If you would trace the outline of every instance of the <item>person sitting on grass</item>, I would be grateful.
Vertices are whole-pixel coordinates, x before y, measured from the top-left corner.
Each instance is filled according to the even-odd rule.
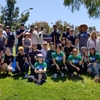
[[[38,54],[37,57],[37,61],[34,65],[35,71],[35,75],[32,77],[34,77],[33,80],[34,81],[38,84],[40,84],[44,81],[46,80],[46,75],[47,65],[44,61],[43,59],[43,55],[42,54]]]
[[[95,48],[94,47],[90,47],[89,51],[90,50],[89,60],[88,58],[89,63],[87,71],[88,73],[92,73],[95,74],[95,77],[99,77],[100,63],[100,54],[96,52]]]
[[[15,72],[14,70],[13,74],[20,73],[25,73],[25,78],[28,78],[28,74],[29,66],[28,59],[28,55],[24,53],[24,48],[21,46],[18,47],[19,52],[16,58],[16,63]]]
[[[53,54],[52,52],[53,64],[51,68],[53,70],[54,74],[54,78],[58,78],[57,77],[58,74],[56,73],[61,72],[61,77],[64,77],[64,75],[66,71],[65,66],[66,62],[65,59],[65,55],[62,51],[61,49],[61,45],[59,43],[56,47],[56,50]]]
[[[80,77],[81,72],[83,71],[82,62],[82,57],[78,54],[78,50],[79,49],[75,48],[72,50],[72,54],[68,57],[68,61],[69,65],[68,64],[68,69],[71,74],[72,78],[74,74],[73,73],[73,72],[77,72],[78,77]]]
[[[14,57],[11,53],[10,49],[8,48],[7,47],[5,53],[2,57],[1,62],[1,68],[3,72],[4,75],[5,73],[5,75],[9,73],[7,72],[12,72],[13,71],[12,64],[12,63],[14,59]]]
[[[22,43],[24,48],[24,52],[27,54],[28,54],[30,49],[31,49],[32,45],[32,42],[30,38],[28,37],[30,37],[30,33],[26,32],[25,34],[25,38],[22,39]]]

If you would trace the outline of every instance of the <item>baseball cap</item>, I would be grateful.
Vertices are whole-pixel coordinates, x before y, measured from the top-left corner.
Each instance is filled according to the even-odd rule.
[[[6,26],[6,29],[10,29],[10,26]]]
[[[43,55],[42,54],[38,54],[37,57],[39,58],[43,58]]]

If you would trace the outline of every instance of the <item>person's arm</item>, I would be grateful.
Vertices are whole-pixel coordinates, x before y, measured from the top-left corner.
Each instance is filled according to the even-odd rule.
[[[72,62],[73,61],[69,61],[69,64],[73,67],[78,70],[80,70],[79,67],[75,66]]]
[[[25,62],[28,62],[29,59],[27,54],[25,54]]]
[[[29,57],[29,63],[32,68],[33,68],[33,66],[31,62],[31,57]]]
[[[4,45],[8,44],[7,43],[7,39],[4,35]]]
[[[3,55],[1,59],[1,64],[3,64],[5,59],[5,55]]]
[[[63,58],[63,63],[65,66],[66,62],[66,57],[64,53]]]
[[[30,45],[29,47],[31,50],[32,46],[32,40],[30,38]]]
[[[23,35],[25,35],[25,32],[22,32],[20,35],[17,31],[16,36],[16,38],[19,38]]]
[[[19,64],[19,62],[16,62],[17,69],[20,71],[21,71]]]

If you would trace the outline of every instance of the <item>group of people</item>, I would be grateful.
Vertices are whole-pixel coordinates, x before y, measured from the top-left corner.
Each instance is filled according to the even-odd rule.
[[[38,27],[38,26],[31,25],[31,27],[29,30],[25,30],[24,24],[22,23],[21,22],[20,27],[21,28],[16,28],[15,32],[11,32],[10,27],[6,25],[6,29],[4,31],[1,23],[0,26],[0,69],[3,73],[4,75],[9,73],[7,72],[11,72],[14,74],[20,74],[24,73],[26,79],[27,77],[29,81],[33,81],[39,84],[46,81],[47,75],[46,77],[46,72],[48,71],[53,73],[54,78],[57,78],[59,74],[57,73],[60,73],[63,78],[67,72],[68,73],[73,77],[74,77],[74,72],[76,72],[79,78],[80,76],[81,78],[81,73],[85,72],[92,73],[95,77],[99,77],[100,63],[100,49],[99,42],[100,44],[100,39],[97,35],[96,31],[92,31],[91,33],[87,33],[88,26],[86,24],[82,24],[78,27],[79,33],[76,37],[73,30],[69,26],[67,27],[65,32],[61,35],[60,31],[58,30],[57,25],[53,25],[53,30],[51,33],[52,40],[49,44],[48,42],[43,40],[43,34],[45,34],[45,33],[42,27],[40,31]],[[12,48],[15,44],[16,48],[16,57],[14,57]],[[12,65],[14,61],[15,58],[16,60],[16,66],[12,68]],[[30,76],[29,73],[29,68],[30,70]]]

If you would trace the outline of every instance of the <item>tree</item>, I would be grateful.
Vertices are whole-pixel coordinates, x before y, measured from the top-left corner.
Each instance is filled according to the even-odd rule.
[[[5,27],[7,25],[8,25],[12,28],[14,28],[19,25],[20,21],[21,22],[25,23],[28,19],[29,15],[29,12],[27,12],[27,13],[22,15],[20,19],[19,16],[19,7],[15,7],[16,1],[17,0],[6,0],[7,5],[5,7],[1,6],[1,11],[2,15],[0,17],[0,23],[3,23]]]
[[[72,12],[74,12],[76,9],[78,11],[80,8],[82,4],[87,10],[89,15],[89,17],[95,18],[99,18],[100,16],[100,0],[64,0],[64,5],[70,7]]]

